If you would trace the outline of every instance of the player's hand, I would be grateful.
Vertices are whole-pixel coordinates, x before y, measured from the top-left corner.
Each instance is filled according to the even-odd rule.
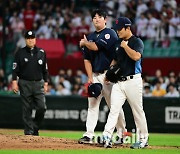
[[[80,40],[80,45],[79,43],[80,47],[86,46],[85,45],[85,44],[87,41],[87,39],[85,35],[84,34],[84,38]]]
[[[18,84],[16,80],[12,81],[12,89],[14,93],[18,93],[19,89]]]
[[[88,78],[88,83],[93,83],[93,78]]]
[[[123,40],[120,45],[123,49],[124,48],[127,46],[128,42],[129,41],[125,41]]]
[[[104,83],[108,85],[109,83],[110,85],[110,81],[105,77],[104,79]]]
[[[84,47],[85,46],[84,39],[81,39],[79,45],[81,46],[79,47]]]
[[[87,41],[86,35],[84,35],[84,40]]]

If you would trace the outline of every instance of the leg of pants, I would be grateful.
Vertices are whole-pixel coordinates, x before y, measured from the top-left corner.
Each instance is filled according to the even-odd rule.
[[[126,123],[123,108],[120,112],[118,118],[118,120],[116,125],[117,133],[117,137],[118,135],[121,139],[123,136],[125,131],[126,132],[127,132],[126,125]],[[120,107],[122,108],[122,106]]]
[[[24,133],[27,134],[32,134],[33,132],[33,127],[32,110],[32,103],[33,99],[32,90],[32,86],[27,82],[23,80],[19,80],[19,86],[20,92],[22,103],[22,110],[23,114],[22,117],[24,124]]]
[[[47,107],[46,106],[45,101],[44,86],[44,82],[42,81],[37,81],[39,82],[35,82],[33,88],[34,88],[33,92],[34,90],[34,100],[36,111],[33,126],[36,131],[40,130],[39,129],[39,127],[42,122],[43,121],[45,112]]]
[[[97,124],[99,113],[99,107],[102,97],[103,97],[105,88],[106,88],[108,87],[104,87],[104,74],[100,74],[100,75],[93,74],[93,77],[94,83],[101,83],[103,85],[103,89],[102,92],[98,98],[89,97],[88,100],[88,111],[86,123],[86,133],[83,134],[83,136],[87,136],[91,138],[94,136],[94,131]],[[111,90],[110,88],[109,90]]]
[[[97,124],[99,112],[99,107],[102,96],[100,96],[96,99],[97,98],[88,98],[88,111],[86,123],[86,133],[83,134],[83,136],[87,136],[91,138],[94,136],[94,131]]]
[[[121,109],[119,113],[119,114],[116,126],[117,131],[117,135],[121,138],[123,137],[123,133],[126,132],[127,132],[125,118],[123,109]],[[105,87],[103,93],[104,91],[103,96],[104,96],[106,101],[109,108],[111,108],[111,96],[112,88],[112,84],[108,85],[106,84],[102,85]],[[119,100],[119,99],[120,98],[116,99]]]
[[[115,127],[118,121],[118,116],[121,121],[123,120],[121,119],[125,119],[123,118],[125,117],[121,117],[120,113],[122,114],[123,112],[122,106],[124,103],[126,99],[126,95],[125,94],[121,89],[120,85],[117,83],[118,84],[114,84],[112,89],[111,96],[111,105],[110,112],[108,116],[107,122],[104,129],[103,135],[107,136],[111,138],[113,134]],[[121,125],[124,125],[124,130],[125,128],[125,122],[121,122]],[[121,128],[117,129],[120,130],[120,129]],[[123,116],[125,114],[122,115]],[[120,118],[119,116],[120,114]]]
[[[145,114],[143,109],[142,98],[142,91],[143,87],[142,85],[142,81],[141,77],[126,81],[125,87],[125,91],[127,95],[127,100],[129,103],[131,107],[134,118],[135,124],[136,124],[136,128],[139,129],[140,133],[140,138],[144,138],[148,137],[148,132],[146,119]]]

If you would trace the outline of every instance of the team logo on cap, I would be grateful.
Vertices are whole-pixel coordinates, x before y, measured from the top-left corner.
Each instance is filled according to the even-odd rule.
[[[32,35],[32,31],[30,31],[29,30],[28,35]]]
[[[38,62],[41,66],[43,62],[40,58],[40,60],[38,60]]]
[[[110,39],[110,34],[105,34],[105,37],[106,39]]]
[[[116,24],[118,24],[118,18],[116,21]]]

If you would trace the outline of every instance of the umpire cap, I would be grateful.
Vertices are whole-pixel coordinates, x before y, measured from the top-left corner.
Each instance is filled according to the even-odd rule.
[[[132,24],[129,18],[125,17],[120,17],[117,19],[116,20],[114,28],[116,30],[121,30],[123,28],[130,27]]]
[[[103,87],[101,83],[91,83],[90,85],[89,83],[88,90],[89,97],[95,97],[96,98],[101,94],[102,88]]]
[[[25,39],[34,38],[35,38],[35,34],[34,31],[29,30],[27,31],[26,31],[25,35]]]

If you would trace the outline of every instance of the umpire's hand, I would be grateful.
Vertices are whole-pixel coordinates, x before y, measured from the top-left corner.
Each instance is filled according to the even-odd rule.
[[[15,80],[13,80],[12,83],[12,89],[14,93],[17,93],[19,91],[18,82]]]

